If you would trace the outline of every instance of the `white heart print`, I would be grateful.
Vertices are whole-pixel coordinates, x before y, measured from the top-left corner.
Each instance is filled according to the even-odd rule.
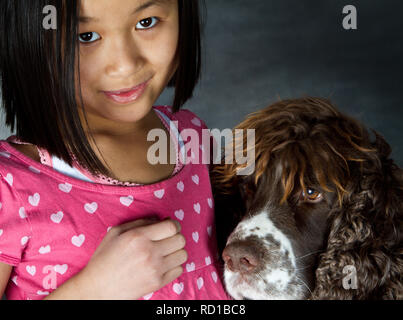
[[[174,213],[176,218],[182,221],[183,221],[184,217],[184,212],[181,208],[180,210],[175,211],[175,213]]]
[[[204,283],[204,281],[202,277],[199,277],[197,280],[197,286],[199,290],[203,287]]]
[[[59,184],[59,190],[60,190],[65,193],[69,193],[71,191],[72,187],[72,185],[68,183],[63,183],[65,184]]]
[[[197,118],[193,118],[191,121],[193,124],[200,127],[202,125],[200,120]]]
[[[199,203],[195,203],[193,206],[194,209],[196,213],[200,214],[201,208]]]
[[[73,236],[71,240],[72,244],[76,246],[77,247],[81,247],[85,240],[85,235],[83,234],[78,235],[80,236]]]
[[[159,198],[157,199],[162,199],[162,198],[164,195],[165,190],[163,189],[159,190],[158,190],[154,192],[155,197]]]
[[[210,208],[212,208],[213,207],[213,203],[211,198],[208,198],[207,201]]]
[[[40,247],[39,252],[41,254],[46,254],[50,252],[51,250],[51,249],[50,245],[48,245]]]
[[[128,207],[133,203],[134,199],[134,197],[130,195],[125,197],[120,197],[120,201],[124,206]]]
[[[30,265],[26,266],[26,271],[32,276],[34,276],[36,273],[36,267],[34,266],[28,266]]]
[[[192,176],[192,181],[197,185],[199,185],[199,177],[197,174]]]
[[[184,190],[184,183],[181,181],[177,183],[177,189],[181,192],[185,191]]]
[[[149,293],[151,294],[148,294],[144,296],[143,297],[144,300],[150,300],[153,295],[153,293]]]
[[[58,224],[59,223],[60,223],[63,218],[63,212],[61,211],[58,212],[51,215],[51,221]]]
[[[206,265],[210,265],[211,263],[211,257],[209,256],[205,258],[205,261]]]
[[[95,213],[98,207],[98,204],[95,202],[91,202],[93,203],[86,203],[84,206],[85,211],[91,214]]]
[[[0,229],[0,238],[3,233],[3,229]]]
[[[29,238],[28,236],[23,236],[25,237],[22,237],[20,241],[21,241],[21,245],[23,246],[28,242]]]
[[[31,196],[31,194],[28,198],[29,203],[33,206],[38,206],[40,199],[40,195],[37,193],[35,193],[35,194]]]
[[[212,278],[215,283],[217,283],[218,277],[216,272],[214,270],[211,274]]]
[[[54,267],[54,271],[62,275],[65,274],[68,268],[68,265],[66,264],[62,264],[64,265],[55,265]]]
[[[199,240],[199,233],[197,232],[193,232],[192,235],[192,237],[195,243],[196,241],[196,244]]]
[[[186,264],[186,268],[187,272],[190,272],[195,270],[195,263],[193,262]]]
[[[26,214],[24,206],[23,208],[22,206],[19,210],[19,215],[21,219],[23,219],[27,217]]]
[[[7,181],[10,186],[14,185],[13,184],[13,177],[11,173],[8,173],[4,179]]]
[[[184,283],[182,282],[180,283],[175,283],[173,286],[173,291],[178,295],[180,295],[183,291],[184,287]]]

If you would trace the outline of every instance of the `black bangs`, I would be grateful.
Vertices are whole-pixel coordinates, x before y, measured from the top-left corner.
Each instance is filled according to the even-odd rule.
[[[82,106],[81,93],[75,91],[81,84],[75,82],[75,69],[79,70],[79,60],[77,38],[80,0],[1,0],[0,5],[0,73],[2,104],[6,117],[6,125],[22,140],[46,149],[49,153],[72,165],[73,156],[84,167],[94,174],[112,175],[95,154],[85,133],[80,118],[76,97],[80,97]],[[199,78],[201,61],[200,47],[199,0],[178,0],[179,6],[180,39],[178,49],[179,66],[169,85],[175,85],[174,112],[178,111],[191,96]],[[55,7],[57,14],[57,29],[48,29],[43,27],[44,8],[49,5]]]

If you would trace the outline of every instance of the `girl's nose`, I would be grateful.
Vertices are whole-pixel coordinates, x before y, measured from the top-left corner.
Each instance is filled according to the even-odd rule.
[[[140,71],[143,67],[145,63],[145,59],[142,54],[140,49],[136,45],[133,40],[121,40],[111,43],[106,55],[107,64],[106,71],[107,75],[113,78],[126,79],[130,78]]]

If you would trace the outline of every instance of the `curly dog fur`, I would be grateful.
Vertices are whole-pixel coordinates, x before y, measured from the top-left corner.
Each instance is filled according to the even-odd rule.
[[[234,129],[255,129],[255,171],[251,176],[236,175],[237,169],[245,165],[234,164],[217,164],[212,166],[211,175],[216,212],[217,235],[221,253],[226,246],[228,238],[240,222],[262,211],[269,201],[284,212],[291,212],[290,216],[282,215],[271,218],[278,229],[289,237],[295,251],[299,245],[307,247],[297,252],[310,256],[304,279],[307,286],[304,298],[313,299],[403,299],[402,273],[403,269],[403,171],[390,159],[391,147],[375,130],[370,132],[359,122],[341,113],[327,99],[307,97],[298,99],[280,101],[267,108],[251,114]],[[355,266],[358,285],[356,289],[345,289],[341,283],[346,275],[343,271],[346,266]],[[328,202],[319,204],[309,203],[300,198],[312,186],[321,191]],[[235,148],[235,152],[245,152],[246,143],[244,138],[235,142],[235,146],[243,143],[244,148]],[[326,222],[314,221],[324,212]],[[312,233],[312,225],[319,229]],[[274,201],[273,193],[278,194]]]

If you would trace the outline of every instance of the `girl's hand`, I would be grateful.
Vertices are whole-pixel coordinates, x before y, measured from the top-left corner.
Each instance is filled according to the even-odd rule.
[[[87,265],[78,275],[80,281],[75,280],[80,292],[85,294],[89,299],[137,299],[161,288],[181,275],[183,271],[182,265],[187,259],[187,253],[183,249],[185,245],[185,238],[180,232],[180,224],[172,220],[165,220],[161,222],[145,219],[131,222],[111,228],[98,247]]]

